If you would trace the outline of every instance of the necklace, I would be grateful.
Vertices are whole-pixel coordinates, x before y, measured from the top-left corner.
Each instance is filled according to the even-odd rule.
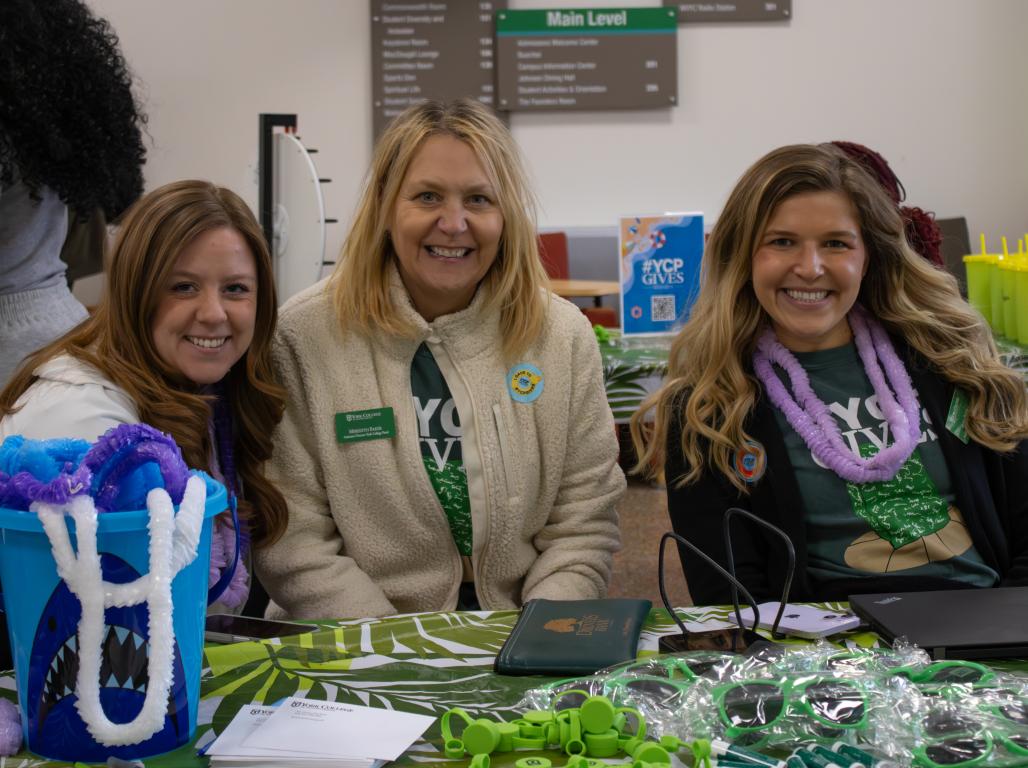
[[[825,403],[813,392],[806,372],[793,354],[779,342],[773,330],[769,328],[759,337],[753,356],[754,369],[774,405],[782,411],[790,425],[803,439],[816,459],[844,479],[856,483],[891,480],[912,453],[920,438],[920,405],[908,374],[882,326],[859,305],[855,303],[848,316],[858,352],[888,425],[888,432],[894,442],[868,458],[855,456],[843,442],[838,426]],[[772,367],[772,362],[786,371],[795,400]]]
[[[222,579],[225,571],[231,568],[232,573],[217,600],[232,609],[245,603],[249,590],[247,569],[242,560],[242,555],[246,550],[249,538],[246,526],[233,514],[216,517],[213,527],[209,579],[209,587],[213,589]],[[213,405],[213,429],[216,445],[217,459],[230,499],[230,509],[234,510],[235,500],[239,487],[239,482],[234,460],[232,415],[228,400],[227,388],[221,382],[216,389],[217,398]]]

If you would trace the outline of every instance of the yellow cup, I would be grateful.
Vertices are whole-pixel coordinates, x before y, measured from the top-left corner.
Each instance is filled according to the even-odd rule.
[[[1016,309],[1017,305],[1015,293],[1016,289],[1016,278],[1020,265],[1020,260],[1011,257],[1003,260],[999,267],[999,272],[1001,279],[1001,293],[1003,305],[1002,311],[1003,315],[1004,335],[1013,340],[1018,340],[1018,333]]]
[[[989,263],[990,273],[990,323],[995,334],[1004,335],[1004,320],[1002,294],[1002,278],[1000,272],[1000,267],[1004,260],[1001,254],[991,254]]]
[[[1015,292],[1017,340],[1020,345],[1028,345],[1028,262],[1021,262],[1015,271]]]
[[[987,320],[991,322],[991,278],[993,270],[990,264],[990,259],[994,260],[994,255],[988,254],[970,254],[962,257],[965,265],[967,290],[969,303]]]

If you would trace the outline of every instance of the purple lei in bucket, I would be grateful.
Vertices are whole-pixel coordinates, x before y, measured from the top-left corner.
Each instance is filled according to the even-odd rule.
[[[27,510],[32,502],[38,500],[56,504],[64,504],[73,496],[89,488],[91,481],[91,474],[88,469],[79,466],[83,457],[89,448],[89,444],[83,440],[61,439],[42,441],[27,440],[18,434],[7,438],[0,446],[0,508]]]
[[[913,452],[920,438],[920,406],[909,376],[883,327],[858,304],[854,304],[848,316],[858,352],[886,420],[894,442],[868,458],[855,456],[844,443],[834,418],[823,401],[813,392],[806,372],[793,354],[779,342],[773,330],[769,328],[759,338],[753,356],[754,369],[774,405],[779,408],[819,461],[845,480],[858,484],[892,479]],[[795,399],[772,368],[775,363],[786,371]]]
[[[146,507],[146,494],[152,487],[164,487],[176,504],[181,502],[189,472],[178,447],[172,438],[145,424],[123,424],[110,429],[91,446],[82,440],[59,439],[35,441],[16,436],[8,437],[0,447],[0,507],[27,510],[34,501],[63,505],[76,495],[93,495],[98,512],[120,509],[140,509]]]
[[[83,465],[93,473],[92,491],[97,509],[102,512],[118,509],[138,509],[146,507],[146,493],[163,479],[163,486],[175,504],[181,503],[189,473],[178,446],[172,438],[145,424],[118,425],[100,437],[83,459]],[[155,465],[159,476],[139,477],[132,474],[150,464]]]

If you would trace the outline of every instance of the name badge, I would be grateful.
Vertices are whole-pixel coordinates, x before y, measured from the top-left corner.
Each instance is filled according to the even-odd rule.
[[[395,436],[395,422],[393,409],[389,407],[345,412],[335,414],[335,426],[337,443],[346,443],[370,440],[387,439]]]
[[[965,444],[969,442],[969,437],[966,431],[966,416],[969,404],[966,392],[959,388],[955,388],[946,419],[946,428],[960,440]]]

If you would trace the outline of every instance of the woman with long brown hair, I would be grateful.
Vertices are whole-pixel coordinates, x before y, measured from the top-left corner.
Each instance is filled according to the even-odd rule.
[[[640,469],[665,472],[670,514],[675,530],[723,564],[727,561],[722,529],[726,508],[741,507],[785,530],[795,545],[798,566],[792,595],[799,600],[845,599],[852,593],[1028,584],[1028,404],[1021,376],[1002,364],[985,321],[960,297],[955,279],[917,254],[907,240],[903,211],[863,166],[835,145],[783,146],[757,161],[736,184],[709,238],[703,260],[701,290],[689,320],[673,344],[667,381],[633,417],[633,435],[641,448]],[[732,538],[736,573],[756,599],[778,599],[786,579],[786,557],[781,543],[760,529],[740,526]],[[729,586],[708,565],[682,551],[690,593],[697,603],[728,602]],[[644,426],[653,408],[655,429]]]
[[[174,437],[189,466],[212,470],[238,499],[240,534],[259,547],[277,538],[285,526],[286,508],[282,495],[264,476],[263,465],[271,453],[271,432],[282,416],[283,396],[271,370],[270,345],[276,322],[276,303],[271,260],[262,232],[248,207],[234,192],[203,181],[179,181],[149,192],[126,213],[114,244],[105,297],[95,313],[62,337],[28,357],[0,395],[0,439],[13,433],[36,439],[71,436],[92,441],[116,424],[144,422]],[[221,515],[215,527],[211,582],[214,586],[236,558],[237,533],[228,515]],[[249,588],[245,567],[225,579],[221,603],[228,608],[242,607]]]

